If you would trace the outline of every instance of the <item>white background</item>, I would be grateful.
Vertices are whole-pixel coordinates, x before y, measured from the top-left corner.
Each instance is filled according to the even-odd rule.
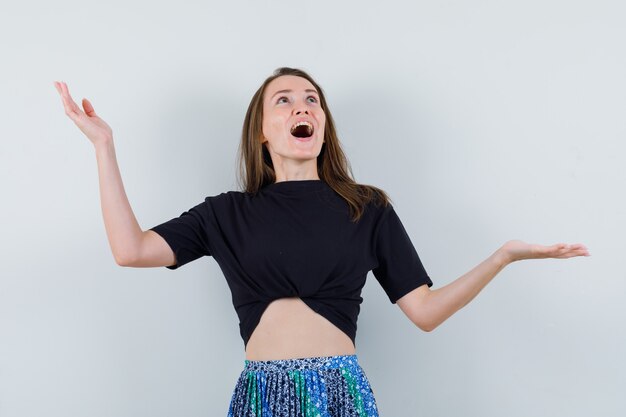
[[[103,226],[94,148],[65,114],[53,80],[66,81],[75,100],[90,99],[99,115],[112,126],[120,170],[134,212],[143,230],[178,215],[210,195],[236,189],[235,158],[245,111],[256,88],[279,65],[307,70],[323,88],[357,181],[386,189],[437,289],[472,269],[510,238],[544,244],[581,242],[588,246],[592,257],[522,261],[508,266],[468,305],[431,333],[420,332],[388,299],[370,272],[364,291],[356,343],[358,357],[374,389],[381,416],[476,417],[625,416],[626,275],[624,271],[626,111],[626,8],[620,1],[313,1],[156,2],[39,0],[0,6],[0,134],[1,238],[0,307],[0,416],[181,417],[224,416],[245,356],[228,287],[216,261],[206,256],[178,270],[124,268],[115,264]]]

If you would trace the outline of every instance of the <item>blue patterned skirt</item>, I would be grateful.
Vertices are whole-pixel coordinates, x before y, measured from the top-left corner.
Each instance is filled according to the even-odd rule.
[[[378,417],[378,410],[371,386],[355,355],[340,355],[263,361],[245,360],[244,367],[235,386],[228,412],[229,417]]]

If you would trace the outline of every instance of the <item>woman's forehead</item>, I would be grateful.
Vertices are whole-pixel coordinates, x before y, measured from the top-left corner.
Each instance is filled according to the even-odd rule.
[[[272,96],[276,91],[285,90],[290,90],[299,91],[308,89],[313,90],[317,92],[317,90],[310,81],[305,78],[297,76],[287,75],[283,75],[285,76],[280,76],[270,82],[267,87],[266,90],[267,95]]]

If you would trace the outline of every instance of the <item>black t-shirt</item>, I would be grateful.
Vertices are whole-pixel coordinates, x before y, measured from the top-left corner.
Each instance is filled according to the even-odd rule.
[[[278,298],[297,297],[344,332],[355,342],[358,316],[362,300],[361,293],[367,274],[371,270],[392,303],[421,285],[433,286],[406,231],[391,204],[386,207],[369,203],[357,224],[351,221],[347,202],[322,180],[291,180],[266,185],[256,195],[233,190],[209,197],[179,216],[149,229],[161,235],[175,253],[177,263],[166,267],[173,270],[205,255],[213,257],[219,265],[231,291],[233,304],[240,321],[240,333],[245,346],[269,303]]]

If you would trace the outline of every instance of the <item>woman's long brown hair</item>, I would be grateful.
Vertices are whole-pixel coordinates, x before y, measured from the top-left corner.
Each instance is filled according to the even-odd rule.
[[[265,186],[275,182],[276,178],[270,154],[266,147],[261,144],[263,112],[263,102],[265,90],[268,84],[276,78],[285,75],[291,75],[304,78],[313,84],[319,93],[321,107],[325,113],[325,120],[324,142],[317,158],[318,176],[326,183],[348,203],[351,217],[353,222],[357,222],[363,213],[366,205],[369,201],[386,206],[390,203],[390,197],[381,189],[371,185],[359,184],[354,180],[351,167],[342,149],[335,127],[333,119],[322,89],[306,72],[300,69],[287,67],[280,67],[270,76],[266,79],[253,96],[245,116],[238,153],[239,181],[244,192],[256,193]]]

